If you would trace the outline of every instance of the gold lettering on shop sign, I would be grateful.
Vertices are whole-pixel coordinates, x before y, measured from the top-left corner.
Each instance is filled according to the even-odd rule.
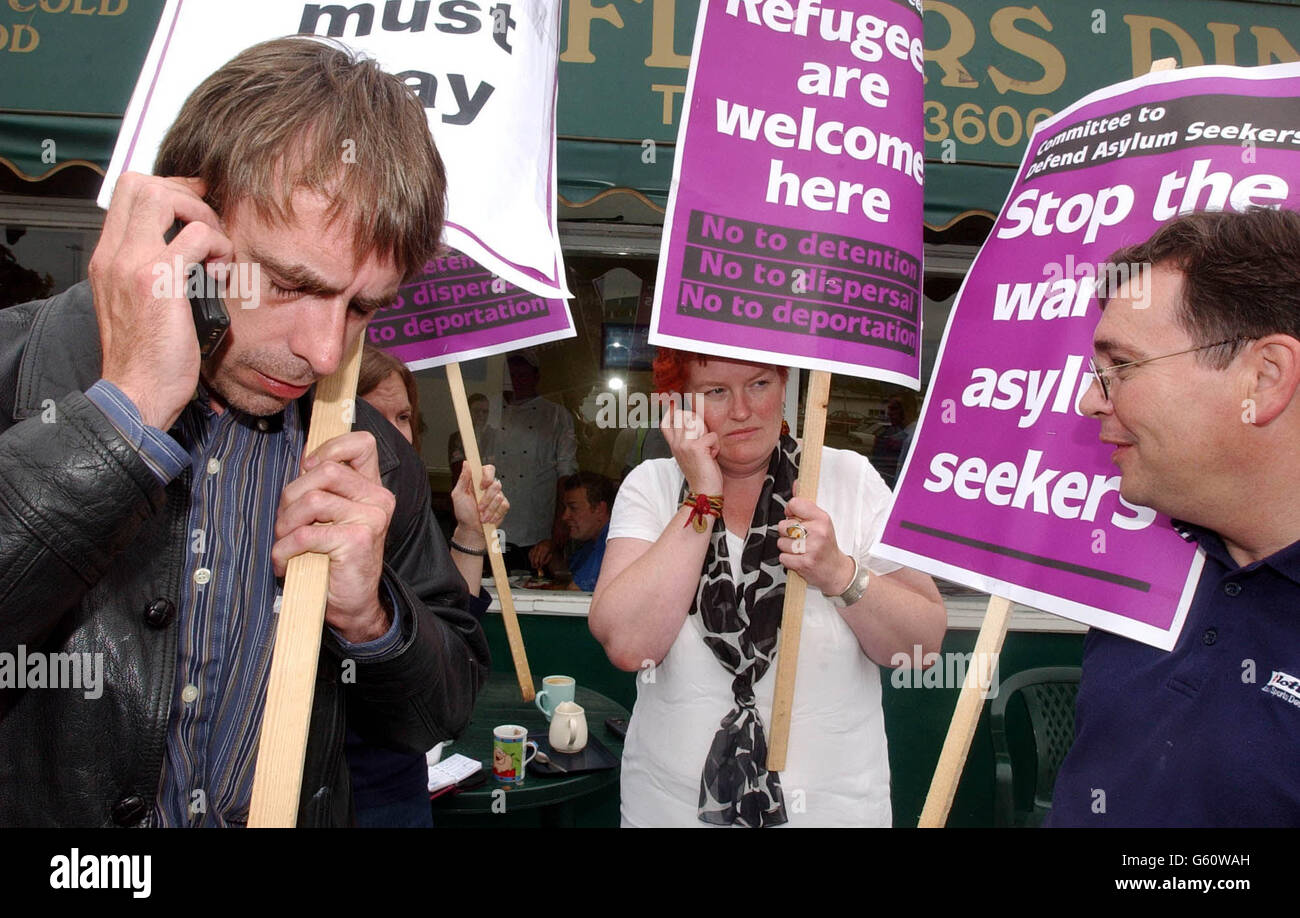
[[[1033,81],[1011,79],[993,65],[988,68],[989,75],[998,92],[1004,94],[1011,90],[1028,95],[1041,95],[1053,93],[1062,86],[1066,77],[1067,67],[1065,58],[1055,46],[1041,37],[1021,31],[1015,24],[1020,20],[1027,20],[1045,31],[1052,32],[1053,25],[1037,6],[1029,8],[1010,6],[997,10],[990,19],[990,32],[999,44],[1037,63],[1043,69],[1043,76]]]
[[[663,101],[662,124],[669,125],[674,124],[674,100],[677,94],[684,94],[686,87],[682,85],[662,84],[651,84],[651,91],[662,93]]]
[[[7,0],[8,8],[19,13],[34,13],[38,11],[50,14],[68,13],[74,15],[118,16],[127,10],[129,0],[97,0],[81,0],[31,0],[25,3],[21,0]],[[24,23],[7,26],[0,23],[0,51],[12,53],[29,53],[37,48],[41,39],[40,33],[34,25]]]
[[[690,54],[681,54],[676,52],[674,45],[677,0],[653,0],[652,15],[652,39],[651,52],[644,62],[646,66],[682,69],[689,69]],[[664,123],[671,123],[667,114]],[[670,104],[666,101],[666,108]]]
[[[1226,65],[1235,65],[1235,36],[1240,31],[1240,27],[1234,24],[1226,23],[1207,23],[1207,27],[1214,39],[1214,55],[1215,63]]]
[[[0,23],[0,51],[7,51],[13,53],[29,53],[38,46],[40,39],[39,34],[33,27],[21,24],[12,26],[12,35],[4,25]]]
[[[1173,39],[1179,51],[1179,67],[1199,66],[1204,63],[1202,53],[1194,40],[1183,28],[1168,20],[1156,17],[1127,14],[1122,18],[1130,28],[1133,75],[1149,73],[1153,61],[1152,36],[1154,32],[1161,32]]]
[[[1191,35],[1179,25],[1159,17],[1124,15],[1124,20],[1130,29],[1133,75],[1149,72],[1154,55],[1152,43],[1154,33],[1162,33],[1172,39],[1177,47],[1180,67],[1199,66],[1205,62],[1201,49]],[[1270,26],[1251,26],[1249,30],[1256,43],[1256,62],[1261,65],[1300,60],[1300,54],[1278,28]],[[1213,64],[1237,65],[1236,38],[1241,28],[1233,23],[1211,22],[1205,25],[1213,40]]]
[[[944,74],[940,82],[942,86],[973,88],[979,85],[962,63],[960,58],[973,49],[976,37],[974,27],[969,18],[956,7],[940,0],[927,0],[924,7],[927,13],[933,12],[941,16],[949,26],[950,34],[948,42],[942,47],[925,49],[925,60],[937,62]]]
[[[578,63],[593,63],[597,60],[590,48],[592,23],[597,20],[607,22],[619,29],[624,28],[624,22],[619,12],[612,2],[598,6],[593,5],[592,0],[570,0],[566,48],[559,58],[561,62]]]
[[[1300,59],[1300,55],[1292,45],[1283,36],[1277,28],[1264,26],[1251,26],[1250,31],[1256,40],[1258,49],[1258,64],[1265,65],[1277,62],[1292,62]]]

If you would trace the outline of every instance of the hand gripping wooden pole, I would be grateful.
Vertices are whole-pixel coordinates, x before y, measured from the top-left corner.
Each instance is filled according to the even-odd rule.
[[[288,562],[264,709],[254,778],[249,827],[291,827],[295,826],[328,588],[329,555],[310,552],[296,556]],[[304,457],[332,438],[351,431],[364,335],[359,335],[338,369],[317,385]]]
[[[535,693],[503,556],[504,546],[499,544],[496,526],[484,523],[483,529],[488,549],[488,555],[502,611],[503,620],[523,702],[533,701]],[[482,471],[480,455],[459,363],[453,362],[445,366],[467,463],[471,470],[471,481],[475,505],[481,500],[480,485]]]
[[[784,604],[773,707],[769,731],[768,770],[778,772],[785,769],[805,597],[807,584],[802,575],[788,571]],[[831,373],[823,371],[811,371],[805,411],[797,497],[815,501],[817,495],[828,405]]]
[[[978,636],[971,663],[967,669],[965,678],[918,824],[918,828],[941,828],[946,824],[968,753],[996,667],[1010,618],[1011,600],[991,595]]]

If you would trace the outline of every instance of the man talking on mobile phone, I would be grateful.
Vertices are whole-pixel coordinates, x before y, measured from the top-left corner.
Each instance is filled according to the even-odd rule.
[[[346,726],[373,742],[420,753],[465,727],[489,660],[486,642],[430,512],[425,471],[412,449],[382,417],[358,399],[354,431],[303,454],[314,383],[335,370],[368,321],[436,251],[444,221],[445,173],[420,103],[402,81],[335,44],[301,37],[266,42],[241,53],[194,90],[162,144],[152,176],[121,176],[85,281],[55,297],[0,312],[0,652],[16,660],[74,660],[103,675],[97,691],[0,682],[0,825],[244,826],[248,814],[282,579],[288,559],[308,550],[330,557],[328,595],[297,825],[349,825],[352,801],[342,749]],[[225,299],[231,325],[221,345],[203,360],[184,285],[158,285],[159,276],[175,263],[221,265],[257,284]],[[168,243],[163,237],[177,220],[184,226]]]

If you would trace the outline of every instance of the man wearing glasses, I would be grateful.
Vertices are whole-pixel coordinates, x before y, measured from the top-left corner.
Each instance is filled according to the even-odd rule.
[[[1168,513],[1182,537],[1203,547],[1207,560],[1178,643],[1170,653],[1093,629],[1086,638],[1074,744],[1058,775],[1049,826],[1213,826],[1300,825],[1300,551],[1300,259],[1300,213],[1263,209],[1243,213],[1193,213],[1173,220],[1144,243],[1114,253],[1112,265],[1151,266],[1146,296],[1138,297],[1127,282],[1111,293],[1093,338],[1097,384],[1082,398],[1081,409],[1100,422],[1100,440],[1113,445],[1124,499]]]

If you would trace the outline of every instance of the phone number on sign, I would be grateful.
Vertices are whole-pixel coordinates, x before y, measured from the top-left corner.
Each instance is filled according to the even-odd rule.
[[[1040,107],[1032,109],[1024,119],[1018,110],[1009,105],[997,105],[986,116],[981,106],[971,102],[961,103],[954,108],[950,116],[948,107],[941,102],[930,100],[925,103],[926,120],[925,137],[926,142],[941,142],[952,137],[964,144],[975,145],[982,143],[987,136],[998,146],[1013,147],[1020,143],[1022,138],[1031,135],[1038,121],[1053,114],[1052,110]]]

